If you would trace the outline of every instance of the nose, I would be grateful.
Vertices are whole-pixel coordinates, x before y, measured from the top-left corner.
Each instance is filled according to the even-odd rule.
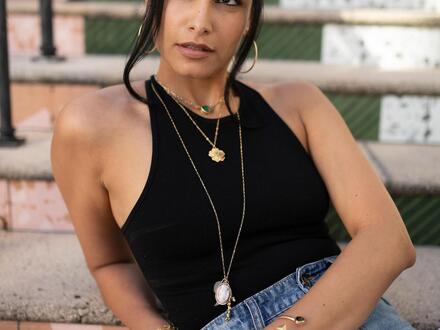
[[[190,30],[194,31],[199,34],[202,34],[210,31],[211,29],[210,4],[211,0],[195,0],[193,6],[194,13],[191,21],[189,25]]]

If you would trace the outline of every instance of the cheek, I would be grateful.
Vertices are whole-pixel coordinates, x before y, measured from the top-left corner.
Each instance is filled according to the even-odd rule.
[[[176,25],[176,20],[180,19],[178,18],[178,14],[176,18],[176,13],[177,13],[175,1],[173,1],[165,0],[163,4],[161,20],[161,24],[159,33],[160,35],[169,34],[168,30],[173,29],[172,25]],[[165,28],[168,31],[164,31]]]
[[[161,25],[158,36],[157,41],[161,48],[165,47],[167,48],[171,46],[176,42],[178,42],[177,34],[178,28],[178,16],[174,14],[170,7],[164,7],[164,10],[161,21]]]
[[[246,17],[245,13],[237,12],[233,13],[229,13],[229,15],[217,15],[213,23],[213,33],[215,36],[214,38],[222,48],[224,46],[233,48],[237,46],[244,32],[246,21],[245,22]]]
[[[222,21],[221,26],[223,27],[219,33],[220,37],[216,40],[219,40],[219,47],[223,48],[227,48],[231,52],[235,52],[239,46],[244,28],[244,24],[237,24],[237,21],[233,22],[228,22]]]

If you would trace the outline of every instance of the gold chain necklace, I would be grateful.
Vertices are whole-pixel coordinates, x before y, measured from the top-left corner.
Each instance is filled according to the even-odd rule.
[[[197,124],[192,117],[188,112],[178,101],[173,98],[176,102],[182,109],[199,131],[204,137],[208,143],[210,143],[212,147],[210,151],[208,153],[212,160],[216,162],[224,161],[225,159],[225,152],[217,147],[216,144],[218,133],[220,118],[220,114],[219,112],[219,117],[217,118],[217,122],[214,140],[214,142],[211,141],[203,131]],[[161,82],[157,79],[156,75],[154,75],[155,80],[157,81],[160,86],[164,87]],[[164,90],[167,91],[166,87]],[[171,96],[173,97],[173,95],[169,95]]]
[[[213,289],[215,294],[215,298],[216,302],[214,306],[221,305],[227,305],[226,317],[225,320],[229,321],[231,317],[231,301],[235,301],[235,297],[233,297],[228,278],[239,238],[244,220],[245,210],[245,187],[244,170],[243,147],[241,124],[239,114],[237,111],[240,143],[241,174],[242,180],[243,203],[242,218],[230,261],[227,272],[225,270],[225,266],[223,249],[220,225],[216,210],[209,193],[193,161],[181,136],[167,107],[160,96],[157,92],[153,84],[151,84],[153,90],[165,109],[182,144],[203,187],[207,195],[216,218],[219,235],[220,246],[223,272],[223,279],[215,282]]]
[[[172,90],[168,87],[161,83],[160,83],[162,87],[166,90],[168,94],[172,95],[174,98],[187,105],[191,105],[202,112],[203,113],[208,114],[213,112],[215,107],[220,103],[224,103],[224,96],[220,97],[220,98],[214,105],[210,106],[205,104],[206,105],[202,105],[196,104],[196,103],[189,100],[187,100],[182,97],[178,95]],[[156,80],[159,82],[156,75],[155,76]]]

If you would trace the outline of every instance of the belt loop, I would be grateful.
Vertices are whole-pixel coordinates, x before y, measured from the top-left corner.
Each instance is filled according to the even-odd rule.
[[[309,278],[311,278],[311,277],[303,275],[302,275],[301,279],[302,279],[304,284],[304,281],[306,285],[311,286],[311,282],[310,282]]]
[[[245,305],[247,306],[250,312],[253,324],[254,324],[255,330],[263,330],[265,326],[263,318],[259,307],[255,300],[254,301],[253,297],[249,297],[248,299],[244,300]]]
[[[304,267],[307,265],[300,265],[296,270],[296,282],[298,286],[299,286],[302,291],[307,291],[307,288],[303,285],[305,284],[303,278],[305,274],[304,273]]]

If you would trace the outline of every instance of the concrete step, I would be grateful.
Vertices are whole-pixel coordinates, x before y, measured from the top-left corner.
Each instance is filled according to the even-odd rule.
[[[324,91],[342,114],[356,139],[367,139],[390,143],[409,143],[440,144],[440,101],[440,69],[412,69],[390,70],[338,64],[326,64],[316,61],[299,61],[259,59],[253,70],[246,74],[239,74],[239,78],[267,83],[283,82],[295,80],[304,80],[313,82]],[[93,55],[68,57],[65,62],[32,61],[32,56],[13,56],[10,61],[12,81],[19,86],[27,86],[26,94],[32,89],[41,91],[35,97],[43,93],[44,85],[48,98],[60,99],[55,95],[60,89],[56,86],[71,86],[73,96],[74,86],[96,88],[107,85],[122,83],[122,73],[126,56],[118,55]],[[145,79],[156,72],[159,62],[159,57],[149,57],[137,64],[131,74],[131,80]],[[28,113],[33,104],[24,105],[22,100],[17,96],[17,104],[23,104],[23,112]],[[251,65],[250,60],[243,65],[244,69]]]
[[[440,173],[433,164],[440,164],[440,146],[409,144],[388,144],[370,141],[358,141],[359,146],[373,166],[390,192],[397,195],[440,195]],[[50,161],[50,144],[52,132],[17,131],[17,136],[25,137],[27,142],[23,146],[16,148],[0,148],[0,178],[8,179],[45,180],[53,180]]]
[[[95,282],[88,270],[78,240],[74,234],[14,233],[0,231],[0,282],[0,320],[19,320],[53,322],[62,322],[121,325],[121,323],[105,305]],[[402,316],[407,319],[419,330],[432,330],[440,327],[440,295],[437,276],[440,271],[440,247],[428,246],[417,246],[417,260],[415,265],[401,273],[383,295]],[[343,249],[347,243],[338,241],[339,246]]]
[[[0,148],[0,227],[15,231],[54,232],[70,233],[74,231],[70,216],[57,186],[52,176],[49,156],[50,142],[52,134],[51,130],[41,131],[17,129],[17,136],[26,138],[26,143],[18,148]],[[362,140],[358,140],[359,146],[378,174],[391,194],[402,216],[414,243],[423,245],[430,244],[440,245],[439,237],[440,229],[438,222],[440,199],[440,175],[433,164],[438,164],[440,160],[440,146],[411,144],[395,144]],[[331,233],[336,239],[344,240],[349,238],[337,213],[331,207],[326,219]]]
[[[59,322],[121,325],[111,311],[105,306],[96,284],[88,270],[76,236],[71,234],[16,233],[0,231],[0,320],[20,320],[46,322]]]
[[[326,10],[343,9],[364,8],[391,9],[403,9],[418,10],[433,11],[440,10],[440,3],[435,0],[421,0],[417,1],[413,0],[351,0],[347,1],[341,0],[280,0],[279,3],[283,7],[295,9],[311,9]]]
[[[305,80],[313,82],[326,91],[335,92],[373,94],[403,94],[440,96],[440,69],[413,69],[391,70],[355,66],[324,64],[319,62],[309,61],[295,61],[259,59],[253,70],[246,74],[239,74],[239,78],[268,83],[296,80]],[[22,55],[10,58],[10,73],[12,82],[73,83],[108,85],[122,83],[122,75],[126,56],[120,55],[93,55],[68,57],[65,61],[58,62],[47,60],[33,61],[33,56]],[[158,70],[159,57],[150,57],[142,60],[140,64],[135,66],[130,76],[131,80],[144,79]],[[252,60],[248,60],[242,68],[251,66]]]
[[[16,321],[0,321],[0,330],[130,330],[126,327],[121,326],[105,325],[97,325],[87,324],[71,323],[63,322],[65,323],[53,322],[38,322]]]

